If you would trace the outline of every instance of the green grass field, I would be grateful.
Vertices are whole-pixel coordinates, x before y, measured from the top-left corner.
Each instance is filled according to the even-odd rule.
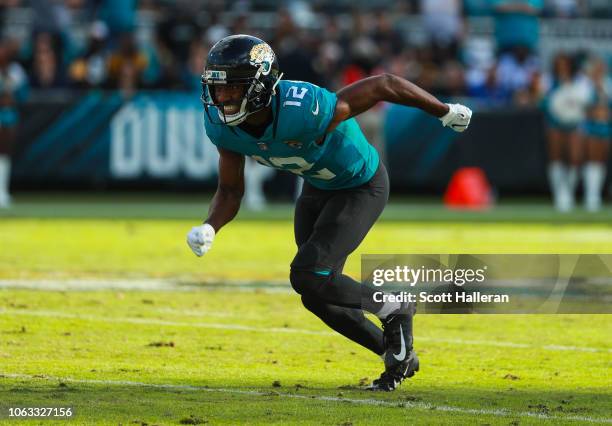
[[[281,205],[266,213],[244,214],[218,234],[213,250],[202,259],[194,257],[185,244],[185,233],[203,217],[206,207],[183,196],[131,200],[124,196],[99,198],[19,196],[15,208],[0,213],[0,425],[24,422],[8,416],[8,407],[74,407],[73,420],[30,420],[42,424],[382,424],[555,424],[612,423],[612,317],[604,315],[418,315],[415,319],[415,346],[421,359],[422,370],[393,394],[374,394],[361,389],[382,371],[381,359],[334,333],[300,305],[299,297],[288,290],[287,272],[294,250],[290,207]],[[359,253],[612,253],[612,223],[609,210],[595,216],[580,212],[568,216],[558,215],[544,204],[509,204],[485,213],[447,212],[437,205],[420,203],[394,203],[347,264],[346,272],[359,276]]]

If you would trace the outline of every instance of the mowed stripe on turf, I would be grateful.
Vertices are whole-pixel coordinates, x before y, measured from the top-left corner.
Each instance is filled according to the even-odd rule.
[[[220,388],[213,388],[201,386],[169,384],[160,384],[118,380],[105,380],[81,379],[41,375],[11,374],[0,373],[0,378],[54,381],[94,385],[146,387],[159,389],[182,390],[223,393],[256,396],[275,396],[288,398],[328,402],[390,407],[395,408],[450,412],[463,414],[484,415],[499,417],[527,417],[547,420],[572,421],[595,423],[612,423],[612,418],[601,418],[585,416],[557,416],[541,413],[513,411],[506,409],[475,409],[444,405],[438,405],[408,401],[393,401],[370,398],[349,398],[328,396],[306,395],[293,394],[289,393],[252,390]]]
[[[221,282],[217,279],[193,281],[184,281],[176,279],[158,279],[152,278],[130,279],[78,279],[71,278],[62,280],[54,279],[0,279],[0,288],[37,290],[42,291],[84,291],[117,290],[167,291],[176,292],[206,291],[228,289],[244,291],[254,291],[264,288],[268,291],[276,291],[289,293],[293,292],[286,280],[259,282],[261,281],[227,280]]]
[[[202,322],[184,322],[142,318],[118,317],[113,318],[90,315],[65,313],[65,312],[41,310],[0,309],[0,315],[13,315],[76,319],[99,322],[137,324],[182,327],[190,327],[214,329],[246,331],[269,333],[290,333],[323,336],[338,336],[335,332],[320,330],[313,330],[285,327],[258,327],[236,324],[229,324]],[[476,340],[469,340],[459,339],[419,337],[418,340],[426,342],[482,346],[488,346],[525,349],[541,349],[551,351],[568,351],[598,353],[612,353],[612,348],[553,345],[536,345],[525,343],[502,341]]]

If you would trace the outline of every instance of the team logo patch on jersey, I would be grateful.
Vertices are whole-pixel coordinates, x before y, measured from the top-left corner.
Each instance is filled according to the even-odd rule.
[[[267,75],[270,71],[275,58],[274,53],[269,45],[265,43],[261,43],[252,47],[250,54],[250,64],[254,66],[263,66],[262,73],[263,75]]]
[[[296,149],[301,149],[302,147],[302,143],[299,141],[283,141],[283,143],[284,143],[290,147]]]
[[[257,145],[259,149],[266,151],[268,150],[268,145],[266,143],[262,142],[258,142]]]

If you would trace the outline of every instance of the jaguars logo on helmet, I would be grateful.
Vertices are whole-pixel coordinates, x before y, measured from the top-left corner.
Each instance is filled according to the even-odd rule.
[[[208,54],[207,61],[202,77],[202,101],[209,119],[214,123],[234,126],[240,124],[250,115],[267,107],[270,103],[276,87],[282,76],[279,70],[278,60],[271,47],[261,39],[248,35],[231,35],[222,39],[213,46]],[[239,111],[233,114],[226,114],[223,103],[218,101],[215,95],[215,87],[221,84],[226,85],[244,85],[243,96],[240,103]],[[212,119],[216,115],[218,120]]]
[[[273,61],[274,63],[275,55],[270,46],[266,43],[262,43],[254,46],[251,50],[250,55],[250,61],[252,65],[257,66],[262,65],[262,74],[266,75],[270,72]]]

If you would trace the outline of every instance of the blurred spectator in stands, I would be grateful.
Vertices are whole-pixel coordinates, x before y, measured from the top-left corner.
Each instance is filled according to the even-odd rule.
[[[338,25],[338,23],[335,17],[326,17],[320,33],[324,35],[324,37],[319,44],[313,64],[317,73],[321,75],[326,84],[329,89],[337,89],[342,86],[339,81],[338,71],[342,66],[345,58],[344,51],[344,45],[345,41],[344,36]]]
[[[576,0],[545,0],[544,10],[544,14],[547,16],[561,18],[572,18],[577,17],[579,12],[578,1]]]
[[[481,74],[476,75],[475,73],[468,75],[468,87],[467,92],[468,96],[475,98],[488,106],[507,106],[508,102],[507,93],[498,86],[496,76],[496,67],[491,67],[491,68],[483,70]]]
[[[180,82],[168,73],[169,63],[163,62],[169,59],[163,57],[157,43],[145,41],[141,44],[140,49],[145,58],[147,64],[142,74],[141,78],[142,88],[149,89],[174,89],[179,88]],[[177,68],[180,68],[183,64],[179,63]]]
[[[426,46],[417,50],[417,55],[418,65],[416,69],[417,73],[414,80],[417,85],[437,96],[443,97],[464,96],[466,92],[465,74],[463,65],[458,60],[448,60],[441,64],[436,63],[434,59],[434,52]]]
[[[0,208],[6,208],[10,206],[11,201],[9,192],[9,188],[11,168],[11,155],[13,148],[19,118],[17,108],[18,103],[24,100],[27,92],[27,80],[25,72],[18,63],[13,60],[16,50],[16,46],[8,41],[0,40]]]
[[[30,80],[32,88],[49,89],[62,88],[66,86],[65,72],[62,66],[61,59],[61,45],[60,36],[45,32],[40,32],[34,36],[33,49],[30,71]]]
[[[404,48],[400,53],[390,58],[388,65],[388,72],[401,76],[410,81],[416,81],[421,72],[421,65],[418,60],[417,55],[417,50],[414,48]]]
[[[297,27],[290,13],[285,9],[281,9],[278,13],[277,24],[274,35],[271,41],[271,45],[276,53],[284,75],[283,79],[307,81],[322,86],[327,86],[321,76],[314,66],[314,59],[316,56],[316,52],[313,47],[312,41],[302,29]]]
[[[534,104],[539,96],[539,64],[536,55],[539,38],[539,17],[543,8],[543,0],[492,0],[495,23],[495,36],[499,60],[496,72],[496,83],[507,98],[520,105]]]
[[[612,141],[612,115],[611,111],[612,93],[612,80],[609,75],[606,62],[598,57],[593,57],[589,63],[588,74],[590,81],[590,94],[587,109],[587,116],[582,129],[586,140],[585,146],[586,150],[585,161],[582,171],[584,190],[584,200],[585,208],[589,211],[598,211],[601,207],[601,197],[602,188],[605,178],[609,152],[609,145]]]
[[[386,72],[383,51],[373,38],[374,33],[369,32],[371,16],[357,10],[353,14],[353,25],[351,38],[348,50],[348,62],[342,72],[341,86],[345,86],[365,78]],[[380,103],[374,107],[356,117],[364,134],[368,140],[378,151],[385,163],[386,155],[383,138],[383,122],[384,104]],[[394,43],[398,43],[393,37],[387,40],[389,44],[386,48],[390,48]]]
[[[75,53],[72,30],[73,26],[73,21],[72,10],[68,8],[66,0],[30,0],[29,3],[33,13],[32,34],[45,33],[53,35],[55,42],[57,58],[62,69],[71,61]]]
[[[33,16],[32,27],[34,32],[46,32],[56,34],[60,34],[70,27],[70,16],[64,0],[30,0],[29,5],[32,11]]]
[[[513,102],[518,105],[535,105],[539,99],[541,91],[539,83],[540,69],[540,64],[538,59],[526,48],[522,47],[515,47],[512,52],[507,52],[502,54],[497,64],[495,75],[496,90],[498,95],[502,95],[507,102]]]
[[[1,1],[0,2],[0,11],[3,11],[7,9],[12,8],[22,7],[23,5],[23,0],[3,0]]]
[[[441,69],[440,75],[441,79],[438,86],[437,93],[440,96],[446,98],[460,97],[466,95],[466,87],[464,67],[458,60],[449,60],[444,63]]]
[[[115,42],[115,37],[120,38],[122,34],[131,32],[134,30],[136,19],[136,12],[137,0],[91,0],[95,5],[98,11],[97,18],[105,22],[110,32],[113,42]]]
[[[429,92],[435,94],[440,80],[440,67],[434,62],[432,50],[427,47],[421,47],[416,50],[416,56],[419,66],[419,71],[416,77],[415,82],[417,85]]]
[[[589,16],[593,18],[603,19],[607,19],[612,18],[612,5],[610,0],[586,0],[588,3],[588,8]]]
[[[199,39],[195,39],[191,41],[189,57],[187,62],[183,67],[181,75],[182,86],[187,90],[200,93],[202,91],[201,78],[209,49],[208,44],[203,42]]]
[[[103,21],[96,21],[91,24],[89,32],[89,36],[85,52],[74,61],[72,63],[69,68],[69,76],[74,85],[79,88],[87,88],[102,87],[106,81],[107,75],[107,58],[108,54],[106,44],[108,33],[108,29]]]
[[[147,67],[145,70],[143,79],[149,88],[154,88],[171,89],[180,83],[180,77],[181,65],[178,61],[172,48],[171,37],[167,34],[173,16],[172,5],[168,3],[162,3],[158,10],[159,22],[155,25],[151,42],[144,45],[143,53],[147,59]]]
[[[575,193],[578,176],[578,170],[582,161],[582,142],[578,127],[585,117],[585,111],[589,96],[588,86],[584,84],[584,80],[578,78],[578,64],[572,57],[565,53],[560,53],[553,59],[552,74],[548,84],[549,88],[544,104],[546,118],[549,160],[548,173],[555,206],[557,210],[564,212],[571,210],[574,206]]]
[[[466,67],[467,67],[465,79],[467,95],[474,98],[488,106],[498,106],[508,102],[508,97],[497,83],[496,74],[496,62],[494,48],[492,42],[485,38],[473,38],[468,41],[464,47]]]
[[[537,47],[539,39],[539,16],[543,8],[543,0],[491,0],[493,8],[493,14],[495,22],[495,36],[497,44],[497,48],[500,53],[514,52],[515,48],[520,48],[525,49],[530,53],[534,52]]]
[[[210,21],[205,33],[204,37],[206,42],[211,46],[226,36],[230,35],[230,31],[221,21],[219,14],[215,11],[210,13]]]
[[[366,35],[362,35],[352,41],[349,52],[349,61],[343,72],[343,85],[347,85],[372,75],[380,74],[384,71],[382,64],[383,57],[377,44],[371,38]]]
[[[157,27],[158,38],[162,43],[172,54],[175,60],[183,64],[187,62],[190,52],[192,40],[202,37],[202,32],[196,20],[197,10],[192,6],[182,4],[181,7],[169,7],[165,9],[163,19]]]
[[[255,31],[250,28],[249,23],[249,15],[245,14],[240,14],[235,16],[230,26],[229,31],[230,34],[251,34],[257,36],[262,36],[259,34]]]
[[[535,55],[539,39],[539,17],[543,7],[543,0],[492,0],[493,10],[495,21],[495,38],[499,59],[495,73],[495,79],[498,91],[498,95],[503,93],[506,99],[520,105],[534,104],[540,96],[538,87],[540,66]]]
[[[118,50],[111,54],[108,63],[108,72],[109,82],[112,88],[120,89],[124,96],[129,97],[134,94],[135,90],[141,87],[143,74],[147,66],[147,59],[143,52],[139,49],[132,33],[126,33],[121,36]]]
[[[369,29],[371,28],[371,16],[359,10],[355,9],[352,14],[352,25],[348,42],[345,50],[346,60],[346,65],[343,69],[342,74],[341,86],[345,86],[372,75],[379,74],[384,72],[383,63],[383,53],[379,45],[375,42]]]
[[[433,54],[433,62],[440,66],[449,60],[454,60],[458,59],[460,44],[463,37],[462,0],[421,0],[421,12],[429,46]]]
[[[384,10],[380,9],[375,13],[374,28],[371,32],[371,37],[380,50],[382,57],[389,58],[400,53],[404,46],[402,34],[394,28],[388,13]]]
[[[463,5],[464,10],[466,15],[471,17],[474,16],[487,16],[491,14],[491,4],[490,0],[464,0]]]

